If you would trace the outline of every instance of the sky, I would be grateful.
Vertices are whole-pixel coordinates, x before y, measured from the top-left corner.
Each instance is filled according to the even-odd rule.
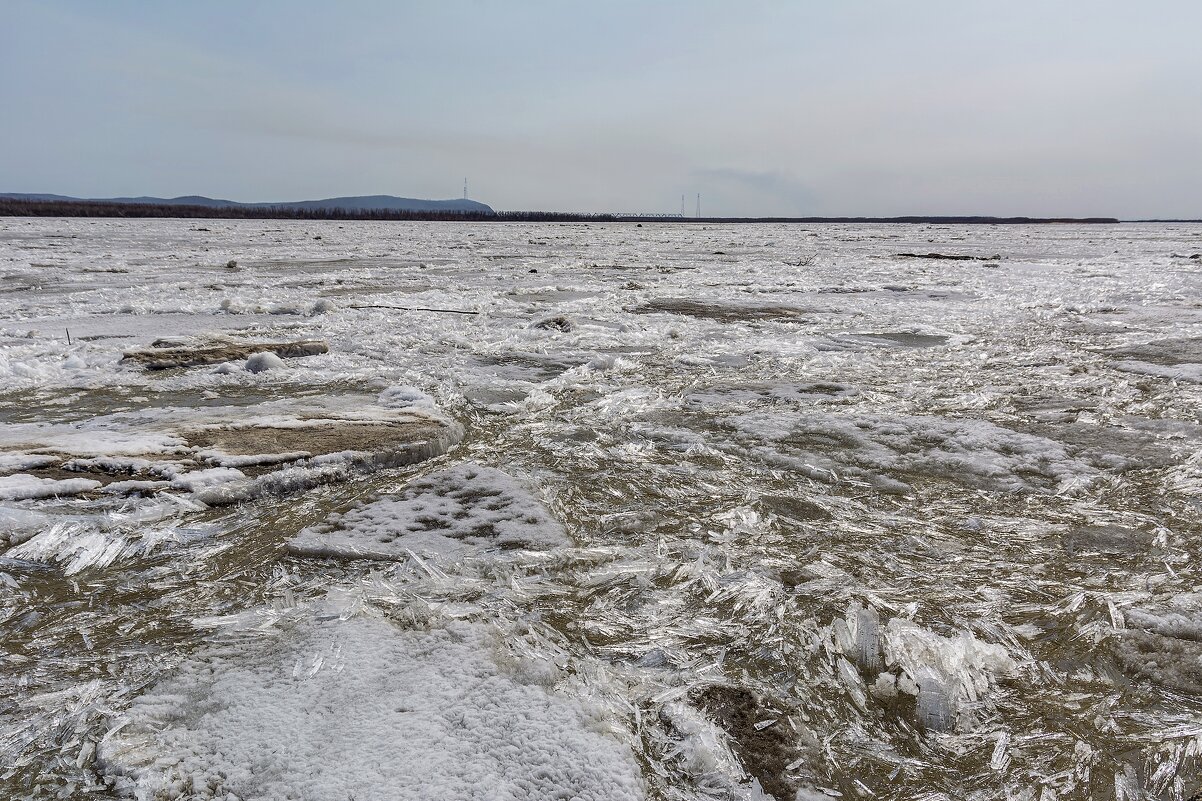
[[[199,194],[242,201],[283,201],[375,193],[438,199],[469,195],[500,210],[672,213],[700,208],[706,216],[961,214],[1202,218],[1202,3],[1197,0],[1011,0],[871,0],[768,2],[519,0],[168,2],[0,0],[0,192],[45,192],[90,197]]]

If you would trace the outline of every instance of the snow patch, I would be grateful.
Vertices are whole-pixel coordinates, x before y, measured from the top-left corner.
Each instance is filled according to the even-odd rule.
[[[951,480],[982,488],[1009,491],[1076,486],[1099,473],[1097,468],[1069,453],[1063,443],[1003,428],[984,421],[927,416],[922,417],[839,415],[817,413],[755,412],[729,418],[732,425],[744,435],[784,446],[783,461],[796,461],[817,470],[873,476],[879,470]],[[904,484],[885,482],[881,489],[903,491]]]
[[[171,487],[191,492],[196,492],[207,488],[245,479],[245,474],[238,470],[231,467],[216,467],[207,469],[197,470],[182,473],[172,478]]]
[[[498,654],[504,647],[485,625],[458,622],[426,631],[402,630],[387,622],[362,616],[341,620],[336,618],[306,623],[279,639],[262,638],[254,648],[214,646],[198,654],[134,702],[98,747],[97,762],[123,796],[144,799],[304,798],[313,801],[344,801],[348,798],[509,800],[547,798],[611,801],[643,798],[644,788],[630,748],[612,733],[600,710],[526,681]]]
[[[414,387],[406,385],[400,385],[387,388],[379,395],[377,403],[386,408],[403,409],[415,407],[426,409],[432,409],[436,407],[434,399],[426,393]]]
[[[350,558],[404,559],[410,551],[444,557],[462,554],[467,546],[543,549],[571,544],[565,531],[540,502],[512,477],[497,469],[470,462],[430,474],[409,484],[398,497],[381,499],[330,519],[327,523],[305,529],[288,543],[289,550],[301,554]]]
[[[97,489],[102,482],[90,479],[69,479],[59,480],[36,477],[24,474],[0,477],[0,499],[9,500],[26,500],[77,495]]]
[[[0,473],[9,473],[35,469],[45,467],[55,464],[59,461],[55,456],[18,453],[0,453]]]

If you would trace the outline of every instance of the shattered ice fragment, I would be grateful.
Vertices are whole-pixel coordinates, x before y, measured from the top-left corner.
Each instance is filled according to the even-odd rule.
[[[1003,770],[1009,762],[1009,758],[1006,751],[1010,741],[1010,736],[1008,732],[1001,732],[998,736],[992,754],[990,764],[991,769],[996,770]]]
[[[888,672],[879,674],[871,689],[872,694],[878,698],[887,699],[894,698],[898,695],[897,678]]]
[[[884,639],[887,662],[891,667],[899,667],[917,689],[919,722],[928,729],[942,731],[971,727],[972,719],[966,708],[970,703],[986,697],[994,684],[995,677],[1009,675],[1016,669],[1015,663],[1003,647],[979,641],[967,630],[954,637],[944,637],[910,621],[894,618],[886,625]],[[899,681],[899,689],[908,690],[903,683]]]
[[[865,608],[854,602],[849,609],[848,616],[853,642],[851,654],[856,664],[863,670],[871,674],[881,671],[883,665],[883,657],[881,651],[881,637],[878,612],[873,608]]]
[[[920,725],[927,729],[937,731],[950,731],[953,727],[953,714],[951,692],[943,675],[930,666],[920,666],[913,678],[919,689],[916,714]]]

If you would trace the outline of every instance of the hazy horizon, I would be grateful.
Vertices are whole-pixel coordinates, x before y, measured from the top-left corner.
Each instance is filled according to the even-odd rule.
[[[0,66],[11,79],[0,85],[8,146],[0,154],[0,191],[96,197],[198,195],[248,202],[382,194],[431,199],[460,198],[466,176],[471,197],[495,208],[606,212],[679,212],[682,193],[690,216],[700,192],[703,214],[717,216],[872,216],[925,215],[1202,217],[1202,80],[1202,55],[1192,40],[1202,25],[1202,5],[1164,1],[1132,6],[1115,2],[1018,3],[996,8],[939,1],[907,6],[872,1],[853,6],[693,3],[570,5],[552,3],[423,5],[211,2],[201,6],[17,2],[0,9]]]

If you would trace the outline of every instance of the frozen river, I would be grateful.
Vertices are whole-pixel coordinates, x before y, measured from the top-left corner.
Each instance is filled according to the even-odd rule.
[[[522,225],[0,218],[0,795],[11,798],[584,799],[1190,799],[1202,786],[1202,226]]]

